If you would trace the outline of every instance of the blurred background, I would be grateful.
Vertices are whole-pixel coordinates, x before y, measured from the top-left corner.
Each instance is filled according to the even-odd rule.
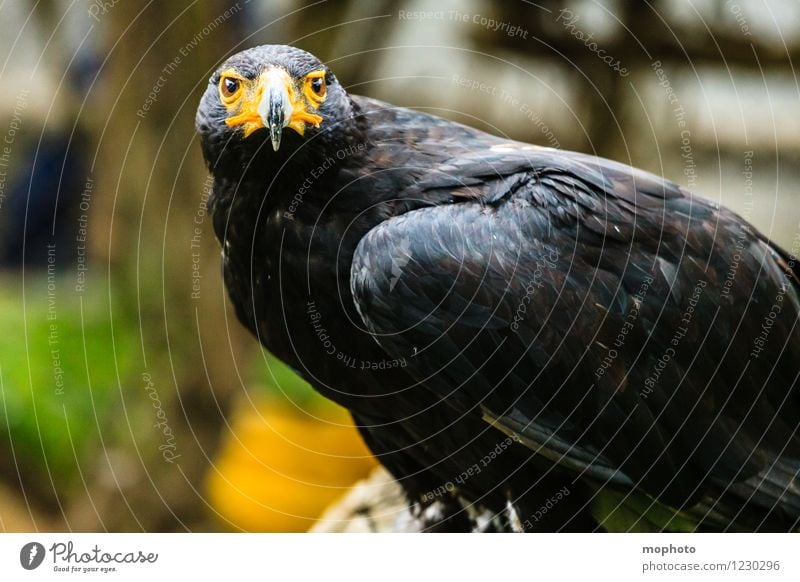
[[[330,65],[347,90],[430,112],[519,140],[609,157],[658,173],[736,210],[784,247],[797,251],[800,214],[800,87],[794,64],[800,64],[800,4],[796,0],[586,1],[567,2],[405,1],[204,0],[184,3],[120,0],[22,0],[0,3],[0,457],[0,531],[62,530],[137,531],[307,531],[325,510],[376,467],[344,411],[323,400],[240,329],[226,299],[220,276],[219,251],[205,207],[210,186],[194,128],[194,112],[209,77],[222,60],[244,48],[265,43],[291,44],[309,50]]]

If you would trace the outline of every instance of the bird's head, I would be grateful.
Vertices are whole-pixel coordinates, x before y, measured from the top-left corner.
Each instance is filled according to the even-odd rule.
[[[295,150],[318,133],[339,124],[351,116],[350,102],[345,92],[331,71],[314,56],[300,49],[279,45],[264,45],[240,52],[223,63],[212,76],[198,108],[196,124],[202,140],[207,161],[212,165],[222,149],[244,149],[250,152],[263,151],[269,142],[269,151]]]

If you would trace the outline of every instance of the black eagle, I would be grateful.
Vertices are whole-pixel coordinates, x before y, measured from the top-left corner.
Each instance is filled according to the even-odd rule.
[[[434,116],[347,93],[327,66],[305,51],[285,46],[260,46],[230,57],[211,78],[195,118],[204,156],[215,180],[210,205],[216,233],[222,244],[225,282],[240,321],[270,350],[326,396],[348,408],[370,448],[403,487],[424,527],[432,531],[574,531],[615,530],[792,531],[800,519],[800,393],[800,269],[794,255],[782,250],[736,214],[653,174],[598,157],[509,141]]]

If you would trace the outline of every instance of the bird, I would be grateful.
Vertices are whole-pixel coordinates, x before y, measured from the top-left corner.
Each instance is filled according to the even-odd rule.
[[[367,446],[401,486],[421,531],[481,532],[636,531],[797,531],[800,518],[800,393],[800,267],[795,256],[800,237],[785,251],[736,213],[669,180],[622,163],[586,154],[516,142],[423,112],[348,93],[327,64],[297,47],[264,44],[230,56],[211,76],[195,115],[202,153],[214,183],[208,204],[222,252],[222,276],[239,321],[270,351],[325,396],[348,409]]]

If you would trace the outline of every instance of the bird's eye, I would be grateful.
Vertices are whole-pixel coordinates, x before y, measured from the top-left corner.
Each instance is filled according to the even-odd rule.
[[[240,80],[232,77],[223,77],[220,82],[220,93],[224,99],[231,99],[236,95],[240,88],[241,84]]]
[[[325,95],[327,90],[325,81],[324,76],[317,76],[309,78],[309,86],[314,96],[318,98],[323,98]]]

